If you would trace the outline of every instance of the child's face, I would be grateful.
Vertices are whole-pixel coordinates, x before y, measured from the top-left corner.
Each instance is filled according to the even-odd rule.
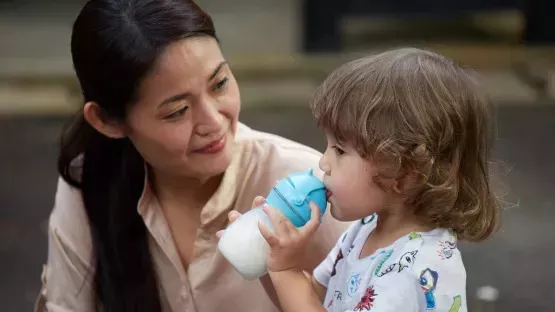
[[[331,204],[331,213],[333,217],[341,221],[352,221],[363,218],[375,212],[379,212],[387,206],[388,194],[373,181],[373,177],[377,175],[377,168],[370,159],[362,158],[351,145],[340,145],[332,135],[327,134],[327,148],[319,163],[320,168],[324,171],[324,184],[331,193],[328,200]]]

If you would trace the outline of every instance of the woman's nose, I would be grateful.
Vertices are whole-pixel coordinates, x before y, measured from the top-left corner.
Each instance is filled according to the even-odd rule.
[[[223,121],[223,117],[220,113],[215,105],[207,101],[200,105],[198,113],[196,115],[197,119],[196,121],[197,127],[197,131],[198,135],[203,136],[207,136],[221,131]]]

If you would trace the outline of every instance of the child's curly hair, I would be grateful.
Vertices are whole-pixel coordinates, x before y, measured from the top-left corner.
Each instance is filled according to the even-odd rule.
[[[319,126],[332,134],[340,141],[352,143],[362,157],[371,157],[379,163],[396,164],[398,169],[402,168],[419,174],[421,182],[410,202],[418,216],[439,227],[454,229],[460,239],[479,241],[487,238],[497,229],[500,219],[500,205],[493,193],[490,183],[488,161],[493,132],[492,105],[482,93],[472,71],[462,68],[449,59],[435,53],[418,49],[406,48],[390,51],[356,60],[343,65],[330,74],[317,90],[311,104],[312,111]],[[378,178],[388,178],[384,170]]]

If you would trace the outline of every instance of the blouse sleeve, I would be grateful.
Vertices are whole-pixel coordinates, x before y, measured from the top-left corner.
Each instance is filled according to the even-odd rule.
[[[49,220],[48,239],[48,255],[47,264],[43,267],[42,282],[42,288],[35,307],[35,311],[64,312],[83,312],[94,311],[93,291],[91,280],[93,274],[90,270],[91,250],[91,243],[90,236],[80,192],[60,179],[58,185],[55,201],[55,205]]]

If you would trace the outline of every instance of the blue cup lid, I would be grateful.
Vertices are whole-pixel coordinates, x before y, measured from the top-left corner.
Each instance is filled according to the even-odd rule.
[[[314,175],[312,168],[306,171],[293,173],[278,182],[273,188],[267,198],[269,204],[281,210],[292,222],[296,226],[301,226],[310,220],[310,208],[309,203],[312,201],[317,204],[321,211],[321,215],[323,215],[327,205],[326,190],[323,182]]]

